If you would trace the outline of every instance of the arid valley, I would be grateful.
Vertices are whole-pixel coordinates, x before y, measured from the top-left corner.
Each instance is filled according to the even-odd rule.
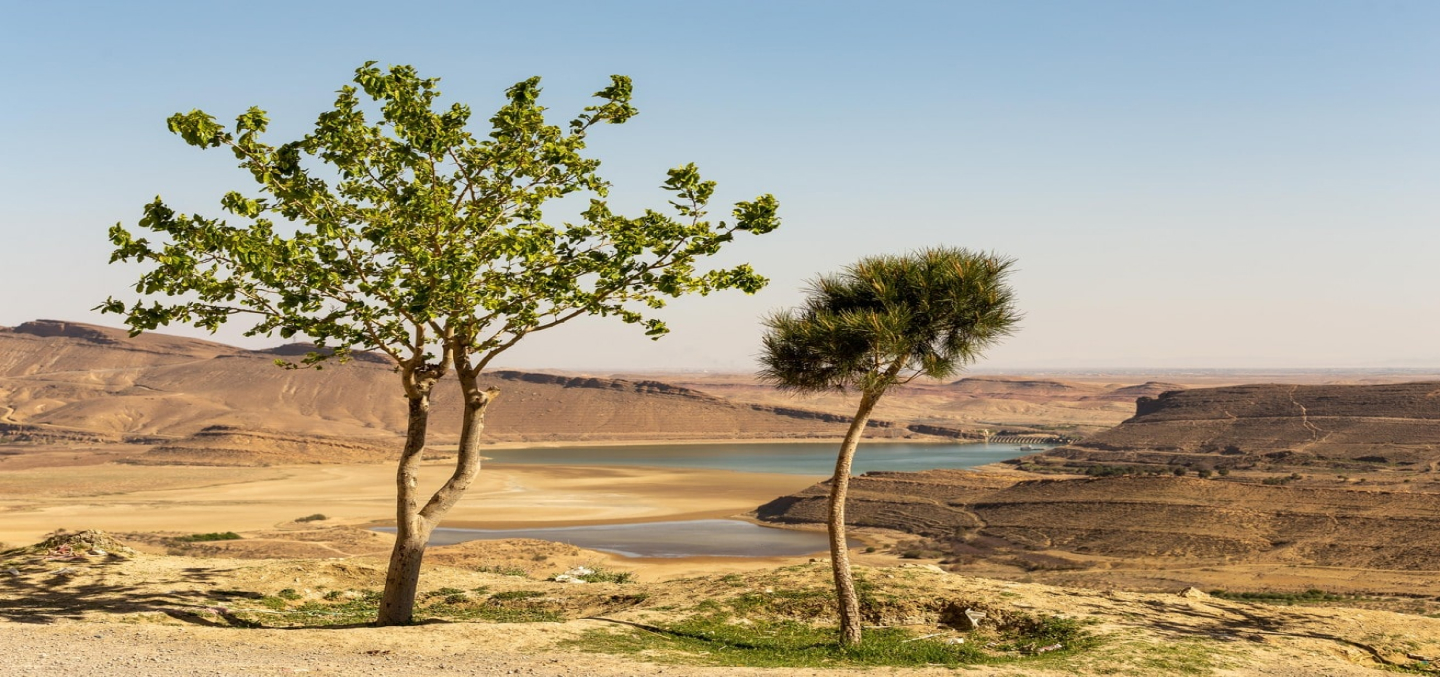
[[[354,610],[382,582],[391,536],[370,529],[394,523],[394,457],[405,425],[389,367],[365,356],[321,371],[280,369],[271,363],[304,347],[252,352],[204,341],[55,321],[38,321],[0,330],[0,539],[0,632],[56,650],[18,658],[13,675],[60,671],[94,663],[85,638],[107,636],[131,646],[111,658],[120,674],[185,674],[230,655],[223,647],[245,644],[248,674],[600,674],[818,674],[830,668],[726,668],[723,660],[643,638],[701,608],[772,597],[765,613],[789,618],[823,614],[824,550],[789,556],[634,557],[537,539],[478,540],[429,548],[422,584],[421,626],[366,629]],[[850,500],[856,566],[876,592],[866,609],[868,624],[966,638],[956,609],[983,609],[997,637],[1038,618],[1076,619],[1104,650],[1032,655],[1024,648],[997,649],[985,675],[1198,674],[1361,675],[1384,669],[1425,672],[1440,653],[1440,474],[1440,375],[1408,372],[1250,373],[989,375],[905,386],[875,413],[871,444],[950,445],[1009,439],[1042,444],[1007,461],[962,469],[868,472],[855,479]],[[638,464],[513,462],[525,455],[579,447],[587,454],[658,445],[833,443],[848,422],[844,395],[795,398],[741,375],[496,373],[491,376],[502,394],[487,423],[487,461],[478,483],[446,519],[445,527],[506,529],[666,523],[729,518],[805,532],[823,528],[823,470],[812,474]],[[423,480],[437,485],[453,463],[454,441],[441,436],[427,451]],[[547,580],[580,567],[617,576],[578,586]],[[441,397],[436,431],[453,430],[454,405]],[[945,673],[947,668],[895,668],[893,674]],[[351,623],[343,636],[322,628]]]

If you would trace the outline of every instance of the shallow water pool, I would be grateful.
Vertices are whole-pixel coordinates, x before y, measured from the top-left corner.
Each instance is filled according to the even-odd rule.
[[[628,557],[668,558],[698,556],[748,557],[795,556],[828,551],[828,537],[824,531],[803,531],[765,527],[738,520],[708,519],[696,520],[569,527],[514,529],[486,529],[436,528],[428,545],[447,545],[475,540],[491,540],[511,538],[529,538],[569,544],[584,548],[614,553]],[[394,534],[393,526],[375,530]]]
[[[488,449],[483,452],[493,463],[510,464],[604,465],[648,466],[722,469],[734,471],[829,476],[833,471],[839,444],[835,442],[785,442],[781,443],[742,443],[540,447],[521,449]],[[968,468],[1011,459],[1036,452],[1014,444],[994,443],[955,444],[941,443],[876,442],[860,444],[854,459],[853,472],[857,474],[876,470],[914,471],[938,468]]]

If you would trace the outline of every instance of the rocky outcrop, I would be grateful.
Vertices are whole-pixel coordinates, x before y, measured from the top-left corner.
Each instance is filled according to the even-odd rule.
[[[60,337],[77,339],[109,345],[118,344],[127,335],[125,331],[84,324],[42,319],[28,322],[6,330],[19,334],[25,334],[41,337]]]
[[[1136,415],[1116,427],[1069,446],[1047,452],[1041,460],[1063,460],[1069,465],[1132,463],[1197,465],[1246,468],[1264,464],[1277,465],[1347,467],[1357,464],[1379,464],[1422,469],[1440,460],[1440,383],[1422,382],[1383,385],[1343,386],[1252,385],[1172,391],[1136,400]]]
[[[1285,486],[1164,476],[1023,480],[1008,476],[957,470],[933,470],[915,473],[873,472],[852,479],[846,517],[851,525],[898,530],[937,540],[958,552],[984,550],[1009,553],[1039,551],[1122,558],[1163,558],[1207,562],[1280,562],[1311,565],[1414,570],[1435,569],[1435,543],[1440,541],[1440,501],[1435,493]],[[824,524],[827,485],[819,484],[799,493],[777,499],[757,509],[756,516],[763,521],[785,524]]]
[[[127,461],[136,464],[168,464],[234,466],[258,466],[290,464],[355,463],[378,463],[392,461],[399,456],[398,444],[385,445],[386,440],[353,440],[304,436],[269,430],[250,430],[227,426],[209,426],[182,440],[174,441],[153,448],[140,458]]]

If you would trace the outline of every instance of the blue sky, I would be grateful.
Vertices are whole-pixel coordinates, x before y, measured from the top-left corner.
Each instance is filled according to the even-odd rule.
[[[301,135],[361,62],[406,63],[441,79],[447,99],[470,103],[482,120],[511,82],[540,74],[553,115],[565,118],[616,72],[634,77],[640,117],[599,131],[590,146],[615,186],[613,204],[634,211],[659,202],[664,169],[692,161],[720,185],[721,203],[774,192],[786,223],[777,233],[737,243],[724,261],[751,261],[773,284],[754,298],[735,294],[678,302],[665,314],[674,334],[652,344],[631,327],[597,321],[531,338],[506,361],[512,366],[607,369],[750,369],[758,344],[760,314],[797,303],[804,280],[868,254],[944,244],[1003,252],[1020,260],[1014,285],[1027,318],[1020,332],[988,355],[984,368],[1440,367],[1440,77],[1440,3],[1417,0],[1214,2],[480,2],[23,3],[5,1],[0,26],[6,104],[0,109],[0,326],[42,317],[117,324],[88,310],[133,280],[136,269],[109,265],[105,230],[119,220],[131,225],[156,193],[178,208],[215,214],[217,197],[248,180],[225,154],[196,152],[165,131],[172,112],[200,108],[227,120],[253,104],[271,112],[273,139]]]

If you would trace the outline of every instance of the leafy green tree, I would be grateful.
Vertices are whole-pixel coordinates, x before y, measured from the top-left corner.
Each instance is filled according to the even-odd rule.
[[[582,156],[588,132],[599,123],[621,124],[634,115],[629,78],[617,76],[564,128],[545,122],[538,77],[514,84],[483,137],[467,131],[471,110],[462,104],[440,106],[436,79],[421,78],[409,65],[378,69],[372,61],[364,65],[305,137],[276,146],[263,143],[267,113],[251,107],[228,129],[202,110],[173,115],[168,127],[194,147],[229,149],[258,184],[258,196],[229,192],[219,202],[235,221],[175,213],[158,198],[146,207],[139,226],[159,239],[138,238],[119,224],[109,231],[116,260],[149,264],[134,287],[141,295],[167,297],[148,303],[108,299],[100,309],[124,315],[132,334],[179,322],[213,330],[238,315],[249,323],[246,335],[307,336],[318,348],[291,368],[314,366],[357,350],[379,351],[392,358],[408,405],[408,429],[397,472],[397,535],[377,622],[384,625],[411,622],[425,542],[480,471],[479,441],[486,409],[500,393],[480,386],[479,376],[494,358],[528,336],[586,315],[615,316],[657,338],[668,330],[660,320],[645,315],[675,296],[733,288],[752,294],[767,282],[748,265],[703,271],[699,264],[743,232],[762,234],[777,228],[777,202],[769,195],[735,205],[731,222],[708,221],[707,208],[715,186],[690,165],[671,170],[662,187],[671,194],[670,208],[630,218],[612,212],[605,201],[608,185],[597,173],[600,161]],[[464,398],[456,468],[441,488],[427,498],[417,493],[416,474],[425,444],[432,389],[453,369]],[[572,195],[592,198],[575,223],[553,224],[542,219],[546,201]]]
[[[852,645],[861,640],[859,601],[851,574],[845,532],[845,503],[855,450],[876,404],[889,388],[921,376],[946,379],[980,356],[981,351],[1012,332],[1019,319],[1006,278],[1014,260],[955,248],[933,248],[906,255],[866,257],[835,275],[822,276],[811,283],[806,303],[799,309],[780,312],[767,317],[759,378],[784,390],[799,392],[859,391],[859,406],[841,445],[830,485],[828,523],[831,559],[839,606],[841,644]]]

